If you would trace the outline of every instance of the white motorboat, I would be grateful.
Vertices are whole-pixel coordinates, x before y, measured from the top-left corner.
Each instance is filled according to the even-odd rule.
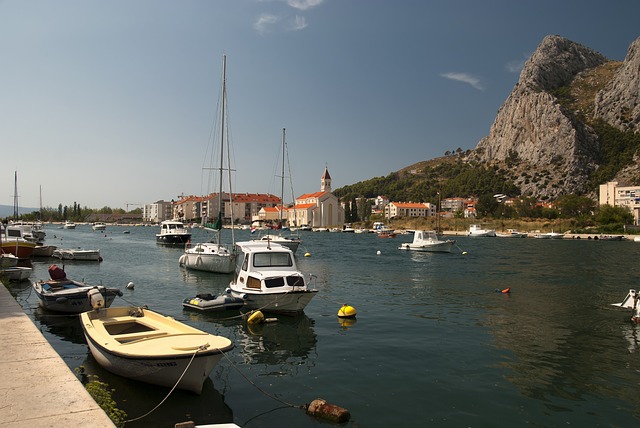
[[[102,231],[106,230],[106,223],[102,222],[95,222],[94,224],[93,222],[92,229],[95,231]]]
[[[181,246],[186,244],[191,238],[191,233],[187,230],[182,222],[177,220],[164,220],[160,226],[160,233],[156,234],[156,243],[164,245],[170,245]]]
[[[76,224],[72,221],[66,220],[63,226],[64,229],[74,229],[76,228]]]
[[[0,276],[5,278],[11,281],[20,281],[28,279],[32,275],[33,268],[29,267],[24,267],[15,266],[11,267],[7,267],[0,270]]]
[[[400,246],[399,249],[404,250],[410,250],[428,252],[450,252],[452,247],[457,242],[454,240],[442,240],[438,237],[436,232],[431,230],[417,230],[414,234],[414,238],[412,243],[405,243]]]
[[[507,231],[505,232],[496,232],[496,236],[498,237],[505,238],[525,238],[529,235],[528,234],[524,232],[520,232],[514,229],[507,229]]]
[[[317,292],[315,289],[310,289],[304,275],[298,270],[293,252],[288,248],[270,241],[249,241],[237,243],[238,253],[236,271],[227,291],[231,296],[243,299],[248,309],[257,309],[268,312],[293,313],[301,313]]]
[[[554,231],[550,232],[544,233],[539,233],[533,236],[536,238],[539,239],[561,239],[565,236],[561,233],[553,232]]]
[[[61,260],[90,261],[102,261],[99,249],[55,249],[52,254],[52,256]]]
[[[224,354],[233,348],[232,340],[201,331],[178,321],[145,308],[127,307],[111,307],[98,309],[82,313],[80,317],[83,330],[92,355],[103,368],[118,375],[131,379],[165,387],[175,387],[191,391],[197,394],[201,393],[203,384]]]
[[[497,232],[493,229],[489,229],[485,228],[485,226],[478,224],[471,224],[469,228],[469,231],[468,236],[475,237],[495,237]]]
[[[622,308],[627,308],[632,309],[632,313],[631,320],[637,323],[640,323],[640,294],[634,289],[630,289],[627,295],[622,302],[612,304],[612,306],[616,306]]]
[[[92,310],[91,299],[92,293],[99,292],[102,297],[104,303],[104,307],[109,307],[117,296],[122,296],[122,292],[116,288],[108,288],[101,285],[91,285],[83,282],[67,279],[64,270],[55,265],[51,265],[48,270],[51,278],[48,280],[42,280],[33,282],[32,286],[39,300],[40,306],[48,310],[66,313],[73,313],[77,314]]]

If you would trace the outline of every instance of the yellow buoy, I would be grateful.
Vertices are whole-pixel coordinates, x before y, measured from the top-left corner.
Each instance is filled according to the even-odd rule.
[[[304,255],[304,257],[309,257],[312,255],[308,252],[307,251]]]
[[[247,320],[248,325],[249,324],[259,324],[264,322],[264,314],[260,311],[259,310],[252,313]]]
[[[357,313],[355,308],[346,304],[345,304],[339,309],[338,313],[338,317],[343,318],[351,318],[355,317]]]

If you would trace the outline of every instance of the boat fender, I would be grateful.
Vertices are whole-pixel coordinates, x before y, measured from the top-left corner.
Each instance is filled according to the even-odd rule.
[[[59,297],[56,299],[56,303],[61,304],[63,304],[67,302],[67,298],[65,297]]]
[[[198,255],[197,259],[196,257],[196,262],[195,264],[196,266],[200,266],[202,263],[202,259],[200,255]]]
[[[338,317],[343,318],[352,318],[356,317],[357,313],[356,309],[353,307],[346,304],[345,304],[339,309],[338,313]]]
[[[184,266],[185,265],[186,257],[184,254],[180,256],[179,260],[179,264],[180,266]]]
[[[321,418],[336,423],[341,423],[349,421],[350,417],[350,412],[346,409],[339,406],[328,403],[325,399],[316,399],[306,406],[306,413],[309,415]]]
[[[249,324],[258,324],[263,323],[265,318],[263,313],[262,312],[258,310],[259,311],[255,311],[248,317],[247,322]]]

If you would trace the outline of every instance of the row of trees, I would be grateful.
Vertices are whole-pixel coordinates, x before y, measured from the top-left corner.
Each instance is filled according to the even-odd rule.
[[[126,214],[125,210],[118,208],[114,209],[106,206],[99,209],[94,209],[86,207],[81,207],[79,203],[74,202],[74,204],[70,206],[59,204],[57,208],[43,207],[40,211],[36,211],[29,213],[21,214],[21,219],[27,221],[35,221],[39,220],[46,221],[66,221],[68,220],[76,222],[84,221],[90,214]],[[140,209],[131,211],[131,213],[141,213]]]

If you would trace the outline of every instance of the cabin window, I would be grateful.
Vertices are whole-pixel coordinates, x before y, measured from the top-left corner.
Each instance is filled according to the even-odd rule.
[[[261,287],[261,285],[260,280],[250,276],[247,278],[247,282],[246,286],[249,288],[260,289]]]
[[[303,277],[298,275],[287,276],[287,282],[289,286],[296,287],[301,287],[305,286]]]
[[[265,286],[268,288],[281,287],[285,285],[283,277],[277,277],[273,278],[269,278],[264,280]]]
[[[242,266],[242,268],[240,268],[244,271],[247,271],[248,267],[248,263],[249,257],[247,256],[245,256]]]
[[[254,256],[253,266],[258,268],[263,267],[290,267],[293,265],[291,257],[289,253],[256,253]]]

